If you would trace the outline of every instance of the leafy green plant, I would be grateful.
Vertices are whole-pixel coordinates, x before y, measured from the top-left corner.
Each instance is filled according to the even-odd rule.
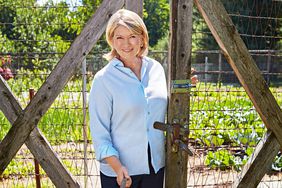
[[[6,169],[3,173],[4,174],[0,175],[0,179],[4,179],[9,177],[10,174],[17,174],[21,176],[21,177],[25,177],[29,175],[30,174],[34,173],[34,166],[32,162],[30,161],[25,161],[13,159],[9,164]]]
[[[233,168],[239,170],[244,163],[253,152],[253,148],[259,142],[266,130],[261,120],[247,96],[242,88],[230,86],[223,86],[219,89],[218,85],[198,85],[194,92],[198,94],[192,96],[190,106],[191,111],[190,116],[190,133],[189,138],[196,146],[201,148],[205,147],[209,151],[206,155],[206,159],[205,164],[213,168],[224,170]],[[80,142],[83,138],[83,125],[82,94],[81,95],[82,82],[80,79],[72,79],[66,86],[40,121],[38,126],[50,143],[55,146],[71,142]],[[17,76],[13,79],[9,80],[8,83],[12,88],[23,108],[29,103],[28,88],[35,88],[35,92],[40,87],[48,75],[48,71],[44,70],[40,71],[28,71],[20,68]],[[0,111],[0,140],[6,135],[11,125]],[[282,165],[282,161],[279,155],[274,162],[273,169],[279,169]],[[272,93],[279,93],[279,88],[271,88]],[[280,105],[282,103],[282,99],[277,95],[277,100]],[[90,81],[86,87],[90,89]],[[230,148],[228,149],[222,149],[218,150],[218,148]],[[89,128],[87,134],[90,135]]]
[[[275,158],[273,163],[272,164],[272,169],[275,171],[281,172],[282,170],[282,155],[280,151],[277,156]]]
[[[205,160],[205,164],[211,168],[214,169],[226,170],[234,168],[237,172],[238,171],[240,170],[242,165],[243,165],[243,161],[240,157],[236,157],[230,153],[231,152],[225,149],[221,149],[219,150],[214,152],[210,151],[208,152]]]

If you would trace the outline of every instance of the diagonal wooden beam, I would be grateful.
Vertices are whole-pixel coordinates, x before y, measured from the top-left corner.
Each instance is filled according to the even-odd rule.
[[[262,120],[268,129],[272,131],[269,136],[267,136],[263,147],[256,149],[259,150],[254,161],[256,164],[261,166],[262,170],[256,177],[252,179],[240,177],[241,180],[247,181],[251,181],[252,187],[256,187],[255,184],[259,179],[261,180],[266,171],[266,167],[267,163],[263,163],[263,161],[270,161],[277,150],[277,145],[271,156],[265,155],[264,151],[277,143],[282,147],[282,113],[280,108],[268,87],[264,79],[247,49],[226,11],[220,0],[194,0],[196,5],[201,13],[213,35],[223,52],[225,56],[254,105]],[[250,172],[254,171],[255,165],[246,166],[248,172],[245,172],[246,176]],[[264,157],[261,159],[258,157]],[[240,183],[236,185],[239,186]]]
[[[75,187],[79,187],[78,183],[66,169],[63,164],[57,156],[46,139],[40,132],[36,126],[33,130],[25,142],[25,143],[34,156],[48,175],[51,180],[56,187],[68,188],[70,187],[74,188]],[[4,114],[11,124],[13,124],[17,118],[23,112],[21,106],[12,93],[10,89],[1,76],[0,77],[0,109]]]
[[[89,20],[79,36],[75,40],[72,44],[69,49],[59,62],[37,93],[25,109],[23,113],[19,115],[10,130],[0,144],[0,174],[2,174],[5,169],[37,124],[41,118],[46,112],[68,81],[74,74],[76,69],[80,66],[83,60],[93,47],[105,30],[106,24],[111,15],[124,5],[124,0],[104,0],[91,19]]]
[[[273,132],[269,131],[264,135],[264,136],[255,149],[254,153],[251,155],[248,161],[237,178],[234,182],[232,187],[237,188],[256,188],[261,181],[261,180],[268,170],[272,163],[275,157],[280,149],[280,146]]]

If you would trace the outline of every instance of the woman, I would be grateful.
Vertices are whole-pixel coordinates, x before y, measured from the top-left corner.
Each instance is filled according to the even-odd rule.
[[[141,18],[135,13],[125,9],[121,9],[112,15],[107,26],[106,33],[106,39],[111,48],[111,52],[104,56],[110,62],[95,75],[89,97],[90,125],[91,133],[94,145],[96,158],[100,163],[101,184],[103,188],[112,188],[119,187],[124,179],[126,179],[126,187],[137,188],[163,188],[165,158],[164,137],[163,132],[153,128],[153,123],[156,121],[164,122],[167,105],[167,92],[165,74],[161,65],[156,61],[146,56],[148,51],[148,33],[145,25]]]

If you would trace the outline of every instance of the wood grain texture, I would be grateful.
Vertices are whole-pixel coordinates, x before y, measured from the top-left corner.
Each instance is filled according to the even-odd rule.
[[[68,81],[74,74],[76,69],[80,66],[83,60],[104,32],[107,22],[111,15],[124,5],[124,0],[104,0],[91,19],[89,20],[79,36],[73,42],[69,49],[59,62],[37,93],[26,108],[23,113],[19,115],[10,130],[0,144],[0,174],[2,174],[4,170],[20,148],[39,121],[54,101]]]
[[[280,149],[280,146],[273,132],[269,131],[264,135],[264,136],[255,149],[254,153],[251,155],[248,161],[243,168],[240,175],[237,178],[234,182],[233,185],[234,188],[256,188],[264,176],[271,166],[272,163],[275,157],[278,153]]]
[[[260,71],[248,51],[243,41],[237,31],[220,0],[195,0],[195,3],[211,31],[213,35],[223,52],[226,58],[254,105],[262,120],[268,129],[272,131],[266,139],[263,146],[259,145],[256,150],[257,154],[251,159],[254,164],[249,163],[245,170],[244,175],[247,177],[240,177],[240,183],[236,182],[236,187],[256,187],[257,185],[264,175],[269,164],[275,154],[282,143],[282,112],[274,97],[270,91]],[[254,176],[253,172],[256,172],[256,177],[249,177]],[[265,156],[266,151],[271,152]],[[258,165],[261,169],[258,171],[257,167]],[[280,144],[277,146],[273,146],[276,144]],[[247,184],[251,186],[246,186]]]
[[[78,182],[75,180],[57,156],[57,155],[53,150],[48,142],[45,138],[40,132],[37,126],[30,134],[25,142],[26,145],[48,175],[48,176],[56,187],[68,188],[69,187],[74,188],[79,186]],[[19,103],[13,95],[10,89],[3,79],[4,78],[0,77],[0,109],[6,117],[11,124],[13,124],[17,118],[22,112],[22,108]]]
[[[143,0],[125,0],[125,8],[132,11],[137,13],[140,17],[143,17]]]
[[[191,57],[192,35],[192,14],[193,0],[172,0],[171,3],[170,37],[169,64],[168,68],[169,70],[168,74],[169,82],[169,92],[168,121],[170,123],[178,123],[183,126],[189,126],[189,101],[190,99],[189,92],[185,93],[171,93],[170,85],[172,80],[190,80],[191,64]],[[167,136],[166,167],[165,188],[187,188],[187,165],[188,155],[185,151],[179,150],[178,152],[174,152],[172,146],[172,140],[171,136]],[[168,132],[167,135],[171,135]]]

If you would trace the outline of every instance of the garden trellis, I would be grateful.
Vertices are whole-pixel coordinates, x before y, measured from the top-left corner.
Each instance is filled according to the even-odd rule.
[[[206,29],[199,30],[199,27],[206,27],[202,19],[200,24],[196,24],[201,16],[194,13],[196,23],[193,26],[193,40],[196,44],[196,48],[192,46],[192,67],[196,68],[200,81],[196,88],[192,89],[190,113],[191,118],[190,127],[190,143],[198,154],[188,159],[188,187],[210,187],[231,186],[244,181],[250,182],[247,176],[242,176],[232,169],[233,167],[224,166],[227,159],[233,160],[231,153],[241,157],[248,156],[243,153],[257,145],[257,141],[262,140],[258,146],[267,147],[265,152],[271,155],[261,155],[269,160],[261,166],[266,167],[260,171],[253,169],[256,173],[260,172],[259,176],[253,176],[258,184],[269,166],[279,149],[276,138],[273,133],[262,136],[265,131],[262,125],[246,126],[252,122],[260,122],[255,110],[237,81],[230,81],[229,77],[234,78],[234,73],[231,68],[226,67],[226,59],[222,56],[223,52],[215,45],[211,46],[212,40],[211,33]],[[281,1],[261,1],[270,14],[264,14],[261,7],[256,7],[257,1],[245,1],[240,3],[236,1],[227,1],[230,2],[228,13],[233,21],[239,20],[236,25],[239,32],[263,74],[268,80],[269,85],[275,84],[279,86],[281,77],[281,47],[272,45],[281,39],[281,33],[276,33],[267,26],[263,25],[265,20],[273,29],[281,27]],[[68,127],[65,131],[54,132],[52,138],[52,146],[63,161],[58,160],[58,164],[63,163],[70,169],[70,174],[64,168],[61,177],[65,174],[74,185],[78,182],[82,182],[81,177],[90,177],[89,186],[94,187],[98,185],[95,179],[98,173],[92,162],[94,157],[92,149],[81,149],[81,135],[77,140],[69,139],[61,141],[60,134],[71,134],[75,131]],[[15,96],[7,96],[9,88],[1,85],[1,100],[7,105],[3,106],[1,101],[1,108],[6,107],[6,112],[1,109],[9,121],[15,121],[17,116],[22,112],[19,102],[15,100]],[[55,112],[65,108],[66,115],[70,114],[68,119],[72,119],[72,110],[86,111],[86,107],[77,108],[67,104],[56,106],[57,102],[43,118],[49,118],[48,122],[40,122],[38,126],[47,138],[53,130],[49,124],[55,125],[53,121],[55,113],[51,114],[53,107]],[[30,55],[28,58],[36,60],[34,54],[51,59],[58,53],[60,57],[64,52],[39,53],[30,51],[26,53],[2,53],[2,55],[11,54],[14,59],[23,59]],[[23,177],[15,173],[14,183],[3,178],[1,183],[2,187],[21,186],[29,187],[25,180],[32,182],[30,175]],[[94,72],[102,67],[101,53],[95,52],[87,57],[88,69]],[[266,177],[260,186],[267,185],[274,182],[271,187],[280,187],[281,176],[279,172],[276,176]],[[149,53],[165,65],[167,57],[166,52]],[[82,172],[73,167],[84,163],[78,162],[82,157],[90,170]],[[70,91],[71,85],[63,91],[69,93],[74,101],[80,94],[76,90]],[[281,97],[281,89],[272,88],[272,92],[280,102]],[[70,127],[80,126],[81,124],[70,120],[61,126],[75,125]],[[18,154],[17,162],[30,158]],[[76,154],[82,151],[89,152],[88,157]],[[10,99],[14,107],[9,107],[6,98]],[[26,41],[19,39],[15,39],[15,43],[23,43]],[[7,82],[13,91],[13,86],[14,81]],[[205,1],[195,1],[194,6],[198,2],[205,5]],[[219,126],[228,121],[228,126]],[[59,95],[58,101],[65,99]],[[209,9],[216,8],[209,4]],[[193,13],[198,12],[195,6]],[[132,6],[140,10],[140,6]],[[275,4],[269,8],[268,4]],[[245,9],[253,13],[248,14]],[[209,15],[210,19],[216,15]],[[28,24],[15,22],[14,24]],[[37,25],[41,23],[27,23]],[[68,145],[75,145],[74,149]],[[50,128],[44,131],[45,126]],[[21,75],[31,77],[34,75]],[[247,172],[245,167],[242,172]],[[44,138],[38,132],[38,136]],[[230,138],[224,138],[229,134]],[[24,4],[22,9],[27,8]],[[271,14],[276,12],[275,17]],[[34,77],[38,76],[35,71]],[[252,20],[256,23],[254,27]],[[1,126],[6,123],[2,121]],[[33,132],[39,131],[35,128]],[[223,0],[224,5],[228,4]],[[11,22],[7,21],[6,26]],[[243,30],[242,26],[248,29]],[[44,78],[47,76],[38,75]],[[49,161],[54,162],[50,157]],[[246,98],[243,102],[241,98]],[[256,165],[256,160],[252,163]],[[52,181],[52,177],[47,173]],[[14,112],[10,113],[12,108]],[[96,171],[93,176],[93,170]],[[58,7],[50,7],[55,9]]]

